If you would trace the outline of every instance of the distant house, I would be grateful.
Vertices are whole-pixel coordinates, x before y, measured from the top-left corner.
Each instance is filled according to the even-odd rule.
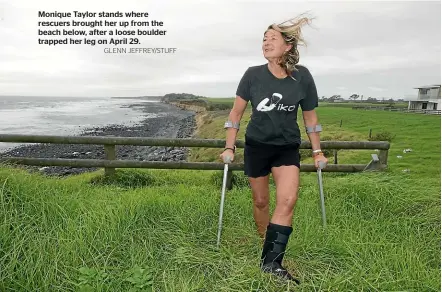
[[[409,100],[408,110],[441,110],[441,84],[437,85],[433,85],[417,87],[414,89],[418,89],[418,96],[416,100]]]

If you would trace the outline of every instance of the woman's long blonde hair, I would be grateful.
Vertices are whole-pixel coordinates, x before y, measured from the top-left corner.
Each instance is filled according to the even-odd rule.
[[[313,18],[305,16],[302,14],[297,17],[283,22],[284,23],[269,25],[265,33],[270,29],[273,29],[280,32],[283,38],[287,44],[291,44],[293,47],[280,58],[279,63],[285,70],[290,77],[293,71],[297,71],[296,65],[298,64],[299,60],[299,56],[298,45],[302,45],[306,46],[307,44],[302,34],[301,28],[306,24],[310,24]]]

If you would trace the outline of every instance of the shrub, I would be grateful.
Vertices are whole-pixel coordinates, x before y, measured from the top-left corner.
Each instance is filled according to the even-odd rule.
[[[243,172],[233,172],[232,181],[232,186],[235,186],[241,188],[250,186],[249,183],[247,176],[245,176]],[[220,188],[222,187],[223,177],[223,171],[217,171],[212,174],[211,180],[214,185]]]
[[[113,185],[125,188],[133,188],[149,186],[154,183],[154,179],[152,175],[148,173],[140,171],[132,170],[116,170],[115,175],[110,177],[104,175],[99,175],[91,179],[90,183],[94,185]]]
[[[386,141],[390,142],[394,139],[395,135],[390,132],[384,131],[385,132],[381,132],[374,135],[367,140],[371,141]]]
[[[206,110],[210,111],[227,110],[231,109],[231,105],[222,103],[210,103],[206,106]]]

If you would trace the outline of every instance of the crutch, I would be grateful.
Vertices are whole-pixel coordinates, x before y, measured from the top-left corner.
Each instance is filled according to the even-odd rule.
[[[224,170],[222,188],[219,217],[219,223],[217,241],[217,247],[219,247],[221,235],[222,225],[223,212],[225,196],[226,186],[227,182],[228,166],[231,160],[231,156],[228,156],[224,158]]]
[[[323,227],[325,228],[326,226],[326,218],[325,201],[323,192],[322,175],[322,169],[325,168],[326,165],[323,161],[319,162],[319,168],[317,169],[318,179],[320,194],[320,198],[322,214]]]

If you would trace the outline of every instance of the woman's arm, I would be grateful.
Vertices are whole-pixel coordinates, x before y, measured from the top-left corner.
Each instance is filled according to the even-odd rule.
[[[321,162],[326,165],[328,163],[328,159],[324,156],[321,150],[320,141],[320,131],[322,131],[320,124],[318,122],[318,118],[314,109],[309,111],[303,111],[303,116],[305,127],[306,127],[308,136],[311,143],[313,152],[313,156],[315,163],[316,168],[322,167]]]
[[[243,114],[247,106],[248,102],[241,97],[240,96],[236,96],[232,110],[231,110],[228,118],[228,122],[232,123],[232,125],[237,126],[239,127]],[[228,148],[234,148],[234,146],[236,141],[238,129],[237,129],[233,127],[228,127],[226,133],[226,143],[225,147]]]
[[[314,109],[309,111],[303,111],[303,118],[305,127],[312,129],[315,129],[316,125],[319,125],[317,115]],[[312,146],[313,151],[317,150],[321,150],[320,143],[320,132],[314,132],[308,133],[308,136]]]

